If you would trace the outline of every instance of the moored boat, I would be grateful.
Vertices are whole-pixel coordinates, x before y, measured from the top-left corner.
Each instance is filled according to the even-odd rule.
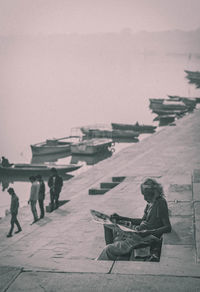
[[[140,136],[138,131],[128,130],[118,130],[120,129],[112,130],[106,130],[96,129],[84,128],[85,127],[81,128],[82,132],[88,137],[93,138],[107,138],[111,139],[116,138],[132,138]]]
[[[39,164],[29,164],[23,163],[25,164],[13,164],[9,167],[2,167],[4,166],[0,165],[0,173],[4,175],[16,175],[20,174],[21,175],[27,175],[31,176],[32,175],[37,175],[39,174],[44,176],[46,175],[50,175],[52,166],[53,167],[56,168],[56,169],[59,174],[63,174],[74,171],[80,168],[82,166],[80,165],[75,165],[71,164],[65,165],[57,165],[49,164],[51,165]]]
[[[154,110],[153,111],[153,112],[160,116],[161,115],[167,115],[165,116],[172,115],[181,116],[187,113],[188,112],[187,108],[186,110],[170,110],[160,109],[156,109]]]
[[[162,116],[158,116],[153,120],[155,121],[159,121],[159,126],[165,126],[169,124],[174,122],[176,118],[176,115],[160,115]]]
[[[46,141],[38,143],[31,145],[32,154],[33,156],[40,155],[45,155],[62,153],[66,153],[70,152],[70,145],[74,142],[73,139],[74,138],[81,138],[77,136],[67,136],[69,137],[65,137],[56,139],[47,139]]]
[[[171,109],[171,111],[176,110],[187,110],[187,106],[182,101],[178,101],[168,100],[164,99],[163,102],[159,103],[151,103],[151,108],[153,111],[156,110],[166,110],[170,111]]]
[[[111,123],[113,130],[121,130],[125,131],[126,130],[135,131],[141,133],[151,133],[155,132],[156,126],[150,125],[143,125],[138,123],[132,124],[113,123]]]
[[[100,139],[92,138],[94,139],[86,140],[82,140],[81,142],[75,143],[71,145],[71,153],[74,154],[93,155],[97,153],[103,152],[106,151],[112,147],[113,143],[111,139]]]

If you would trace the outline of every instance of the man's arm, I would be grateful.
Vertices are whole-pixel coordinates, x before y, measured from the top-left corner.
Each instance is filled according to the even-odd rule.
[[[115,213],[111,215],[111,221],[114,220],[115,220],[115,222],[120,224],[121,223],[123,224],[124,221],[127,221],[131,223],[131,225],[139,225],[142,221],[142,219],[140,218],[133,218],[121,216]]]

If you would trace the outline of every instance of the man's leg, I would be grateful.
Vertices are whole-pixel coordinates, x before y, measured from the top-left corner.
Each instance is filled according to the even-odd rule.
[[[54,192],[50,191],[50,199],[51,211],[55,210],[54,209],[54,202],[55,196]]]
[[[11,226],[8,234],[7,237],[11,237],[12,235],[12,231],[13,233],[15,219],[15,215],[12,214],[11,217],[11,221],[10,222]]]
[[[59,206],[59,194],[61,193],[56,193],[55,196],[55,203],[57,209]]]
[[[44,200],[42,199],[40,200],[39,200],[40,214],[40,218],[43,218],[44,216]]]
[[[34,220],[35,221],[39,220],[38,219],[37,211],[36,206],[36,201],[31,201],[31,209],[33,214]]]

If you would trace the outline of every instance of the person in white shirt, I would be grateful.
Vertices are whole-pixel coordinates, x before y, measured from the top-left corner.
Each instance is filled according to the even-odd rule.
[[[32,223],[33,224],[38,221],[38,216],[37,212],[36,205],[38,198],[39,190],[40,186],[35,176],[30,176],[32,177],[29,177],[30,182],[32,183],[30,193],[30,197],[28,202],[31,206],[31,209],[33,216],[34,219]]]

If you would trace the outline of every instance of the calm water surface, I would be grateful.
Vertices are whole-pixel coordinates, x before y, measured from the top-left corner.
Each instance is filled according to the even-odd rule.
[[[200,70],[200,58],[184,56],[155,55],[149,56],[142,54],[127,56],[87,55],[77,57],[64,52],[49,52],[45,54],[40,54],[39,50],[21,50],[15,47],[6,54],[0,55],[0,61],[2,65],[0,69],[0,133],[1,137],[0,154],[7,157],[13,162],[31,162],[31,154],[30,145],[48,138],[61,137],[77,133],[77,127],[92,124],[110,124],[111,122],[132,123],[138,122],[152,125],[154,116],[149,109],[149,98],[165,98],[168,94],[193,97],[200,96],[194,85],[189,85],[185,76],[184,69]],[[20,198],[20,206],[26,205],[29,196],[30,184],[26,181],[4,181],[2,188],[8,184],[14,187]],[[57,159],[55,156],[54,163],[81,163],[85,165],[78,173],[92,166],[93,161],[80,161],[70,156]],[[0,216],[2,216],[9,207],[10,198],[6,191],[0,191]],[[116,144],[116,152],[125,147],[130,144]]]

